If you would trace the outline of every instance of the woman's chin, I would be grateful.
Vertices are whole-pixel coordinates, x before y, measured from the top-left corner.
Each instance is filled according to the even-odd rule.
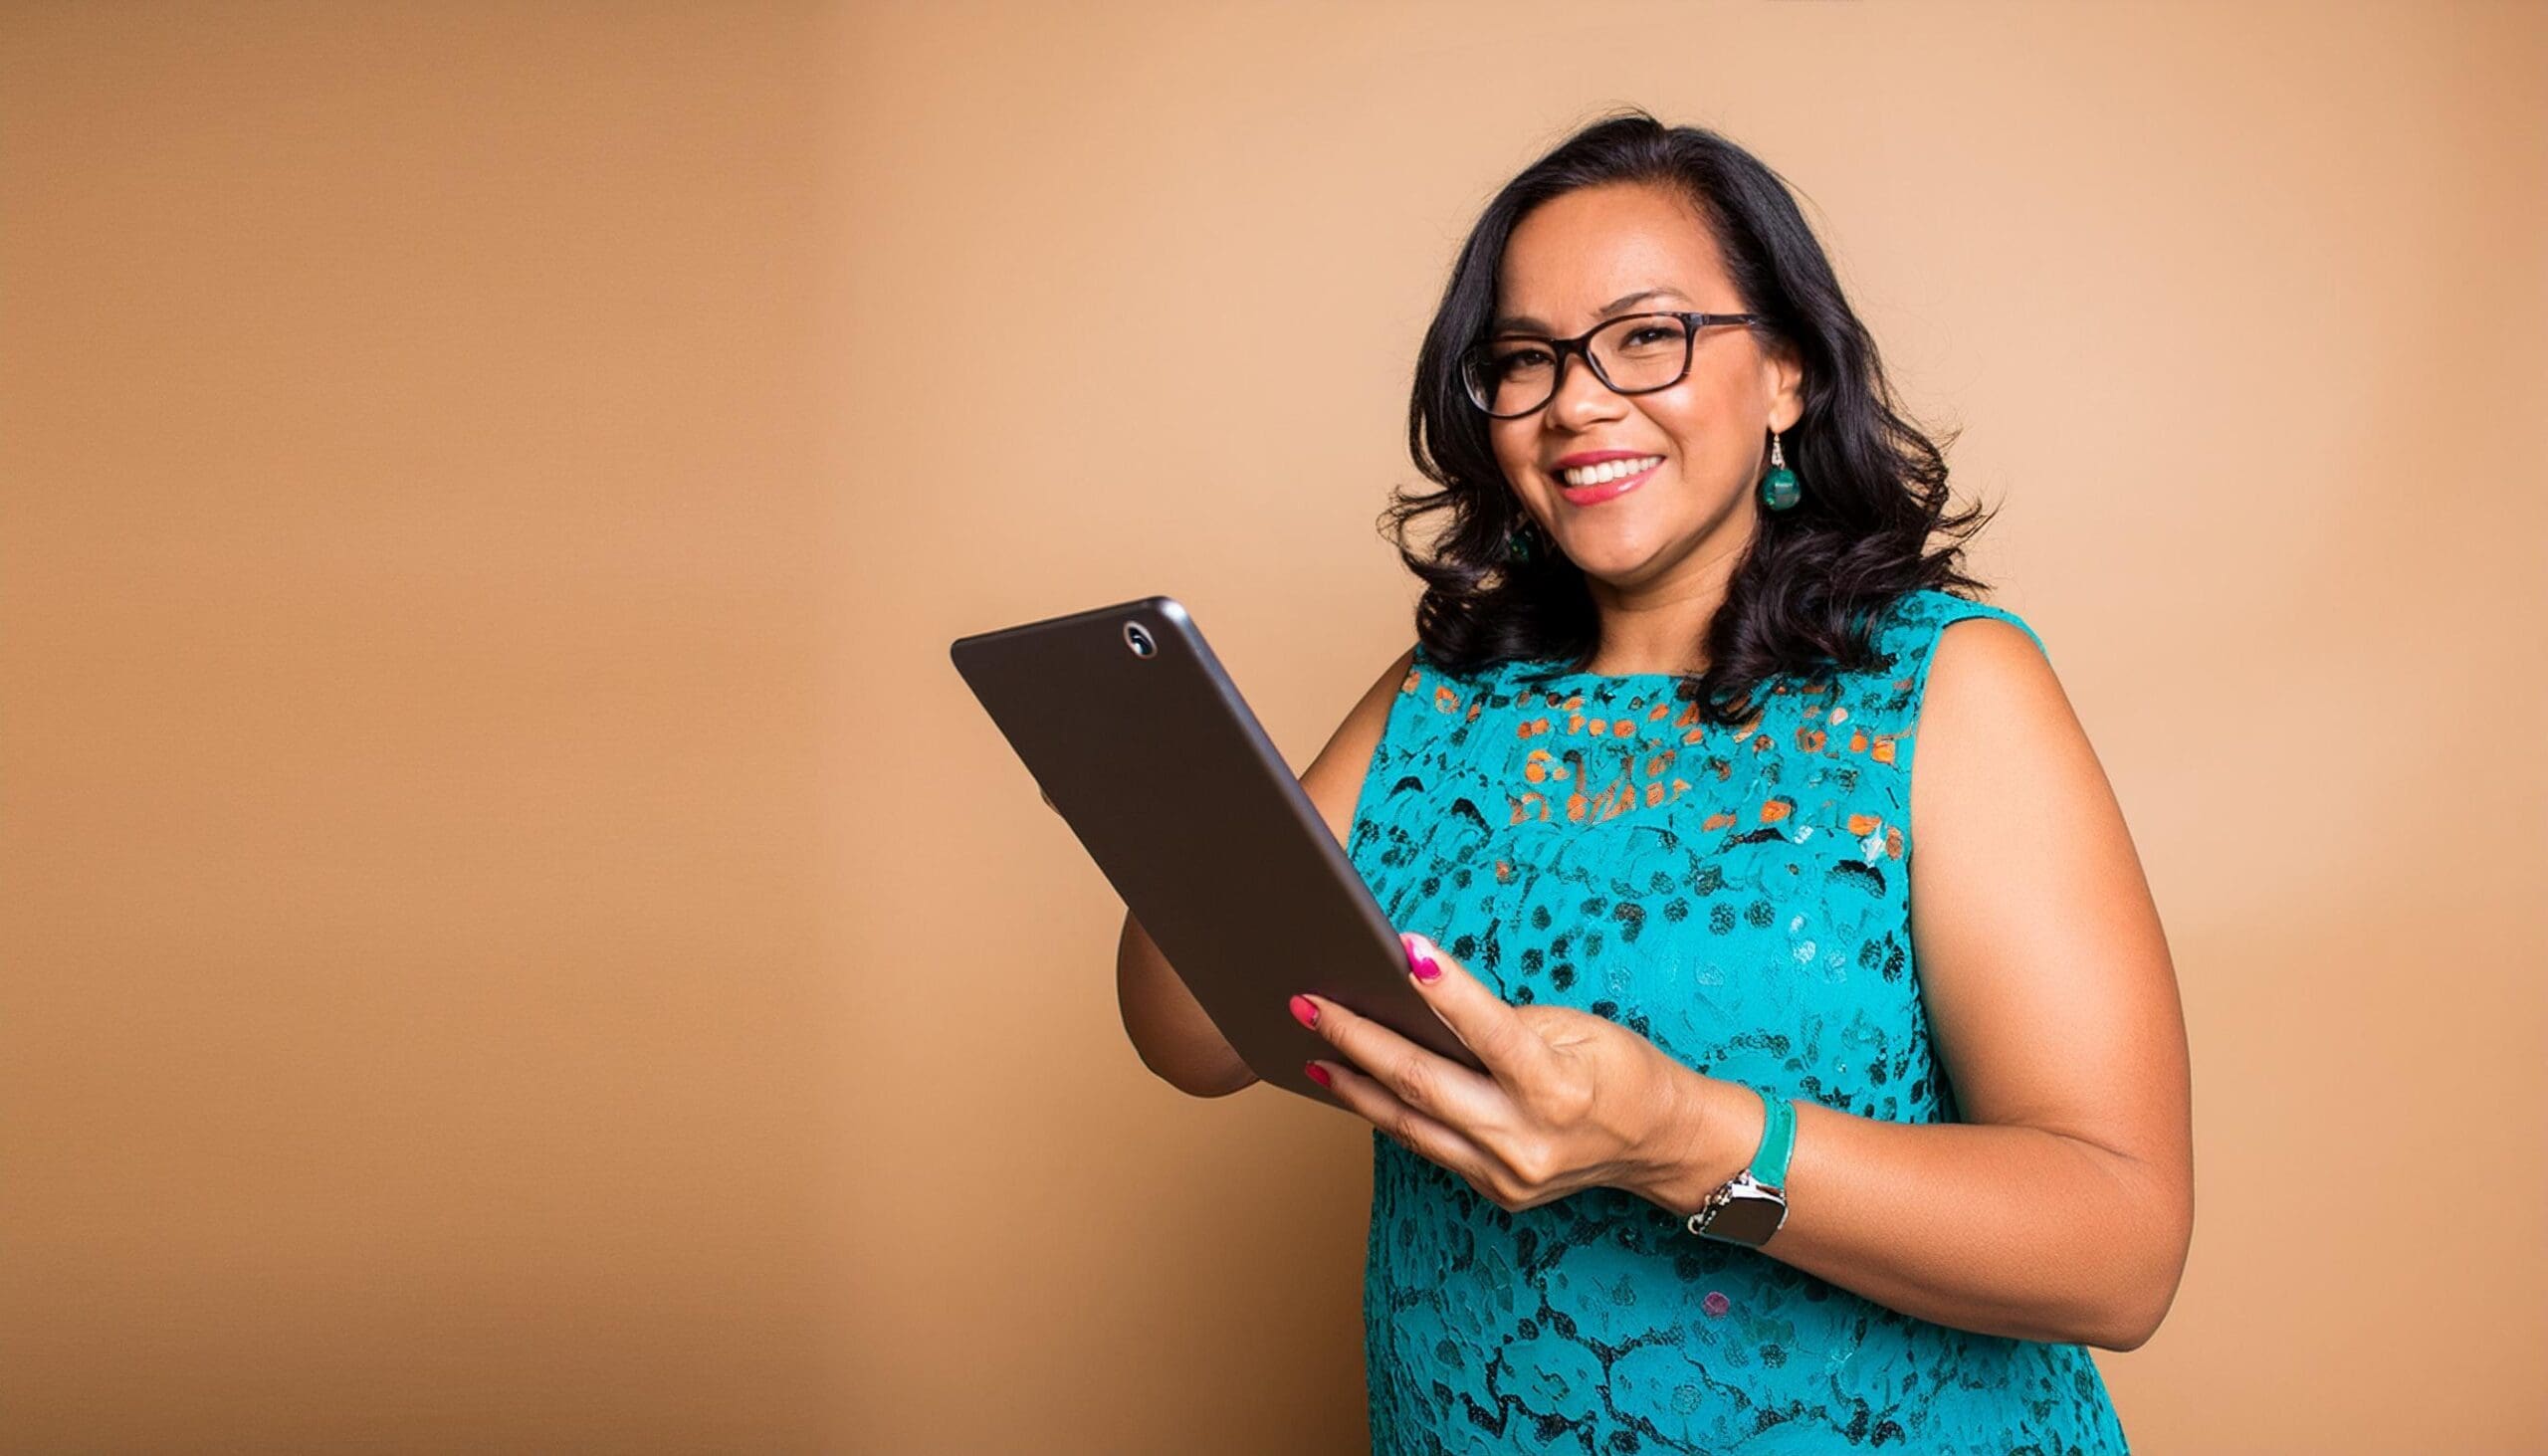
[[[1590,539],[1570,538],[1561,543],[1567,557],[1587,574],[1608,580],[1635,579],[1654,564],[1656,546],[1654,542],[1613,531],[1588,532]]]

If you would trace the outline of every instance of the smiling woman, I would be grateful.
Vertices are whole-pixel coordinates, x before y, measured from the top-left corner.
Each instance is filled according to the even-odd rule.
[[[1439,491],[1393,503],[1400,556],[1425,582],[1416,636],[1303,777],[1408,948],[1416,983],[1490,1070],[1472,1073],[1320,996],[1295,997],[1294,1013],[1336,1048],[1312,1072],[1377,1131],[1365,1312],[1373,1441],[1380,1451],[2124,1451],[2123,1429],[2085,1346],[2137,1347],[2171,1304],[2192,1231],[2190,1076],[2173,968],[2122,815],[2031,628],[1964,593],[1959,543],[1984,518],[1950,511],[1942,452],[1895,410],[1874,349],[1783,183],[1722,136],[1629,113],[1588,127],[1507,185],[1470,234],[1420,355],[1409,428],[1414,456]],[[1448,515],[1429,550],[1406,543],[1411,519]],[[1194,1090],[1244,1085],[1206,1067]]]
[[[1988,522],[1981,508],[1953,509],[1941,447],[1900,413],[1874,341],[1848,305],[1820,247],[1777,174],[1722,136],[1633,114],[1591,126],[1505,186],[1472,229],[1420,351],[1409,421],[1410,452],[1437,491],[1399,493],[1387,514],[1403,562],[1427,584],[1418,629],[1438,659],[1460,668],[1523,658],[1586,669],[1687,671],[1702,680],[1702,713],[1720,724],[1743,716],[1749,689],[1777,675],[1865,664],[1871,615],[1906,589],[1981,589],[1961,568],[1960,542]],[[1618,460],[1656,460],[1651,472],[1607,483],[1583,472]],[[1447,517],[1429,550],[1408,545],[1408,525],[1436,514]],[[1591,510],[1634,494],[1637,506]]]

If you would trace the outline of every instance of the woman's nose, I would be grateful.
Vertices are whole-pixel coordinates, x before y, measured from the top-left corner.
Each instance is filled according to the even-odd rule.
[[[1547,407],[1552,418],[1562,422],[1571,422],[1579,418],[1593,419],[1612,417],[1623,403],[1623,397],[1608,388],[1596,375],[1588,358],[1579,353],[1570,355],[1563,360],[1556,389]]]

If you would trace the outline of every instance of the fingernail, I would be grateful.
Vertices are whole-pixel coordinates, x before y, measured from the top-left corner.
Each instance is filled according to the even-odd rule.
[[[1315,1028],[1318,1016],[1317,1006],[1305,996],[1297,994],[1290,999],[1290,1009],[1295,1018],[1306,1027]]]
[[[1305,1064],[1306,1075],[1323,1087],[1332,1088],[1332,1077],[1316,1060]]]
[[[1418,936],[1410,935],[1402,937],[1411,973],[1419,980],[1429,983],[1438,979],[1441,973],[1439,966],[1429,955],[1424,954],[1419,947],[1423,943]]]

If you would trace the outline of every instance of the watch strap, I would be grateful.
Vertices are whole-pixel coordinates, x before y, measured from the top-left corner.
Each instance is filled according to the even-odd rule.
[[[1795,1139],[1796,1117],[1793,1103],[1766,1088],[1753,1085],[1752,1090],[1763,1099],[1765,1114],[1763,1134],[1750,1165],[1723,1183],[1701,1208],[1686,1220],[1690,1233],[1758,1248],[1784,1224],[1788,1207],[1785,1186]],[[1718,1232],[1719,1215],[1739,1201],[1755,1209],[1764,1203],[1778,1210],[1776,1218],[1766,1230],[1736,1234]]]
[[[1793,1149],[1796,1128],[1796,1113],[1791,1101],[1764,1088],[1754,1087],[1765,1103],[1765,1127],[1762,1141],[1748,1169],[1755,1181],[1784,1190]]]

